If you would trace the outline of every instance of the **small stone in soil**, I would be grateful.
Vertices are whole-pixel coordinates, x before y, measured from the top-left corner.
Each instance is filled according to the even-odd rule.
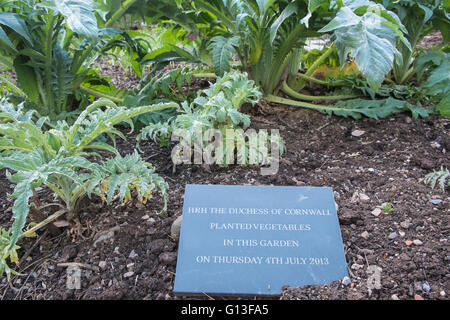
[[[364,267],[365,266],[355,263],[351,266],[351,269],[356,270],[358,270]]]
[[[177,257],[176,253],[172,252],[164,252],[159,255],[159,260],[162,264],[169,265],[175,265],[176,263]]]
[[[422,286],[422,288],[425,292],[429,292],[431,289],[430,284],[429,286],[428,282],[424,282]]]
[[[351,134],[353,135],[351,136],[358,137],[359,137],[365,134],[365,131],[361,130],[353,130]]]
[[[342,284],[346,286],[347,286],[351,283],[351,279],[350,278],[346,276],[346,278],[345,276],[342,280]]]
[[[182,216],[179,216],[173,223],[171,227],[171,237],[175,240],[177,241],[179,239],[181,226],[182,220]]]
[[[158,254],[163,251],[164,245],[164,240],[162,239],[157,239],[151,242],[151,250],[150,248],[151,253],[156,254]]]
[[[391,239],[392,240],[396,238],[397,237],[397,233],[395,232],[393,232],[389,234],[388,239]]]
[[[106,261],[100,261],[99,264],[100,269],[104,270],[105,269],[107,265]]]
[[[392,300],[400,300],[398,296],[395,294],[394,293],[391,297]]]
[[[420,282],[416,282],[415,280],[414,285],[415,292],[416,291],[422,290],[422,283]]]
[[[410,224],[409,220],[404,220],[406,221],[402,221],[400,224],[401,227],[407,229],[409,228]]]
[[[430,199],[429,201],[433,204],[437,205],[438,204],[442,203],[442,200],[438,199]]]
[[[360,196],[360,200],[363,201],[368,201],[371,199],[365,194],[362,193],[358,196]]]
[[[416,239],[414,241],[413,239],[413,244],[419,246],[423,244],[424,243],[420,240]]]
[[[433,141],[431,144],[432,147],[435,148],[440,148],[441,146],[437,141]]]
[[[122,276],[125,278],[129,278],[133,276],[134,274],[135,273],[131,271],[126,273]]]
[[[129,257],[129,258],[133,259],[137,257],[138,255],[134,250],[134,249],[130,252]]]
[[[369,233],[367,231],[363,231],[365,232],[361,233],[361,237],[367,240],[369,236]]]
[[[380,208],[376,207],[378,208],[376,208],[370,213],[373,215],[377,217],[382,213],[380,212],[382,212]]]

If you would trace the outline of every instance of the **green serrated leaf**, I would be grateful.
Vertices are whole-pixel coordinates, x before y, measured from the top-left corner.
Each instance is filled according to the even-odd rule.
[[[38,82],[34,68],[31,67],[26,64],[29,61],[23,56],[19,56],[13,62],[15,71],[17,75],[17,82],[19,86],[26,94],[29,100],[34,103],[39,104],[39,89]]]
[[[38,4],[38,5],[45,8],[51,9],[58,12],[65,17],[65,20],[69,28],[76,33],[85,37],[91,41],[97,41],[99,32],[97,24],[97,20],[94,14],[94,2],[89,0],[46,0]]]
[[[395,31],[384,23],[385,19],[371,12],[367,12],[361,17],[353,13],[351,9],[347,7],[343,7],[337,14],[337,16],[326,26],[318,31],[323,32],[334,31],[336,38],[336,46],[338,50],[342,66],[345,62],[350,49],[351,51],[350,55],[354,58],[360,72],[366,77],[368,82],[372,89],[376,90],[379,88],[385,77],[393,67],[394,57],[401,55],[396,48],[396,40],[398,36]]]
[[[239,44],[240,37],[236,36],[230,38],[226,38],[222,36],[217,36],[212,38],[210,43],[207,49],[211,50],[212,59],[214,66],[214,71],[218,76],[222,76],[231,69],[230,64],[231,66],[232,56],[235,52],[235,48]]]

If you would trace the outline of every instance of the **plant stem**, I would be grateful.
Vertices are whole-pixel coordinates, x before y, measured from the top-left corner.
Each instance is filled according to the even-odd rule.
[[[39,223],[30,229],[20,235],[18,239],[19,239],[28,234],[31,234],[35,232],[41,228],[52,222],[61,216],[65,213],[67,213],[67,209],[63,209],[58,211]]]
[[[10,58],[2,55],[0,55],[0,64],[2,64],[7,67],[5,68],[11,69],[13,68],[13,64]]]
[[[360,97],[357,95],[346,95],[324,96],[313,96],[302,94],[298,92],[297,92],[288,86],[288,85],[284,80],[282,87],[283,92],[294,98],[296,98],[302,100],[310,101],[329,100],[342,100],[355,98]]]
[[[332,53],[334,48],[334,43],[332,43],[330,47],[314,62],[312,66],[310,66],[305,74],[307,76],[311,76],[317,68],[319,68]]]
[[[310,66],[305,74],[305,76],[306,76],[310,77],[325,61],[332,53],[334,49],[334,43],[332,43],[330,47]],[[302,78],[297,84],[294,89],[298,91],[301,90],[306,85],[306,81]]]
[[[11,81],[6,77],[5,76],[0,74],[0,80],[4,82],[8,88],[9,88],[13,91],[20,96],[27,97],[27,95]]]
[[[87,92],[93,96],[99,98],[105,98],[117,103],[123,103],[124,101],[124,99],[118,98],[96,90],[94,89],[89,88],[82,85],[78,86],[83,90]]]
[[[121,6],[111,17],[105,24],[104,27],[107,28],[112,27],[113,23],[117,20],[121,18],[129,8],[129,7],[133,5],[137,0],[126,0]]]
[[[194,78],[217,78],[217,76],[213,73],[196,73],[192,75]]]
[[[402,84],[409,80],[411,78],[415,71],[414,67],[412,67],[405,73],[404,74],[400,81],[400,84]]]
[[[49,112],[55,111],[59,114],[59,110],[54,110],[54,99],[53,95],[51,82],[52,78],[52,71],[53,49],[53,29],[55,21],[55,16],[51,10],[49,15],[51,15],[50,20],[48,23],[48,27],[46,32],[45,63],[44,71],[45,73],[45,92],[47,99],[47,104],[46,106]]]
[[[236,26],[227,14],[218,9],[213,5],[212,5],[208,2],[210,1],[198,0],[196,2],[195,0],[195,5],[199,8],[208,11],[218,18],[224,25],[234,33],[239,30],[236,30]]]
[[[304,25],[298,24],[289,34],[287,38],[283,41],[276,55],[271,62],[269,70],[260,70],[264,73],[262,76],[263,81],[262,84],[262,88],[265,94],[270,94],[274,93],[275,89],[280,85],[282,75],[289,61],[289,55],[294,47],[296,40],[303,36],[305,29]]]
[[[320,85],[329,86],[342,86],[344,85],[343,81],[342,83],[336,82],[330,82],[314,78],[315,77],[307,76],[306,74],[298,73],[297,76],[301,78],[305,81],[309,81]]]
[[[286,105],[298,107],[302,107],[319,111],[328,111],[333,110],[338,111],[342,111],[343,109],[332,106],[318,105],[305,102],[288,99],[283,98],[272,95],[269,95],[265,97],[267,101]]]
[[[299,71],[301,67],[303,48],[295,48],[297,49],[293,49],[293,53],[289,59],[288,78],[288,81],[289,85],[295,86],[296,82],[296,76]]]

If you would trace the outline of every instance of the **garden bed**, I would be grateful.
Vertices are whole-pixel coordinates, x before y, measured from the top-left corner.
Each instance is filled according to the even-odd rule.
[[[430,1],[426,4],[382,2],[256,1],[254,6],[235,6],[239,2],[202,1],[143,1],[105,1],[73,1],[62,7],[32,0],[27,7],[10,0],[1,8],[0,27],[0,93],[2,112],[0,191],[0,300],[50,300],[127,299],[184,300],[192,297],[173,294],[179,241],[172,234],[171,225],[182,213],[185,184],[273,185],[282,186],[331,186],[334,191],[349,276],[324,286],[286,287],[274,299],[423,300],[449,299],[450,255],[448,248],[450,199],[447,176],[435,189],[421,181],[429,172],[450,166],[449,78],[444,76],[449,65],[448,42],[447,4]],[[226,129],[246,128],[251,123],[250,129],[278,129],[288,150],[282,155],[278,174],[263,177],[259,167],[190,165],[173,166],[170,149],[144,139],[158,136],[164,140],[176,129],[194,130],[199,126]],[[127,137],[126,141],[102,143],[112,127],[131,119],[138,130],[130,134],[124,126],[119,128]],[[322,34],[328,40],[316,50],[302,49],[309,36]],[[81,267],[80,288],[70,290],[70,266]],[[21,112],[31,107],[38,117],[49,116],[44,127],[43,122]],[[134,156],[110,159],[107,150]],[[205,294],[195,299],[230,299],[229,297]],[[136,139],[142,126],[143,140],[137,155]],[[150,18],[151,28],[144,27],[136,16]],[[41,222],[57,215],[59,220],[42,228]],[[166,195],[166,184],[146,162],[151,162],[170,188]],[[102,157],[87,155],[85,150],[98,151]],[[8,266],[23,274],[11,276]],[[64,118],[72,127],[56,124]],[[168,196],[168,212],[161,212]],[[166,122],[182,104],[177,116]],[[37,237],[25,238],[36,229]],[[312,110],[328,111],[328,116]],[[82,197],[92,191],[92,199]]]
[[[161,215],[162,201],[157,196],[144,205],[135,202],[124,205],[105,206],[98,197],[86,202],[80,209],[80,218],[83,229],[77,229],[73,226],[63,227],[60,236],[40,231],[38,246],[35,238],[21,240],[19,258],[29,251],[29,257],[19,266],[26,276],[14,277],[10,285],[4,277],[0,283],[0,299],[185,299],[174,295],[173,291],[178,243],[170,236],[171,223],[182,213],[184,188],[186,184],[294,185],[331,186],[334,190],[351,283],[346,285],[336,282],[327,286],[315,286],[303,288],[285,288],[279,299],[418,299],[447,299],[450,292],[450,278],[448,242],[450,205],[449,193],[423,185],[418,180],[434,169],[450,166],[448,154],[450,150],[450,120],[443,118],[413,119],[407,114],[400,114],[383,120],[363,119],[359,121],[336,117],[329,117],[313,111],[272,105],[265,107],[245,110],[252,115],[252,128],[279,129],[287,144],[287,152],[283,155],[278,175],[262,177],[259,168],[231,166],[227,168],[194,166],[174,166],[169,162],[170,150],[152,142],[142,142],[143,158],[155,165],[159,174],[170,184],[168,213]],[[93,268],[82,268],[81,290],[66,290],[66,268],[56,265],[67,262],[80,262]],[[4,214],[0,216],[0,225],[10,225],[12,201],[6,198],[12,187],[2,171],[0,179],[0,209]],[[381,267],[381,288],[373,290],[370,296],[367,286],[369,264]],[[119,149],[122,155],[133,152],[135,141],[133,133],[126,142],[120,142]],[[371,212],[386,201],[392,205],[393,211],[376,216]],[[51,195],[44,188],[40,192],[42,202],[51,202]],[[353,130],[365,131],[358,137],[352,135]],[[214,299],[226,299],[214,295]],[[212,298],[205,294],[204,299]]]

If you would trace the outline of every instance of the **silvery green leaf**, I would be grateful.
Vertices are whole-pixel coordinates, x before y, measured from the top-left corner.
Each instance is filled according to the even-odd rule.
[[[377,90],[387,74],[392,68],[395,56],[401,56],[396,47],[396,42],[397,36],[394,30],[383,23],[387,20],[369,11],[361,17],[353,13],[351,9],[347,7],[343,7],[329,24],[320,30],[320,32],[327,32],[334,31],[336,38],[335,42],[340,56],[341,66],[345,63],[346,55],[350,52],[351,57],[353,57],[358,68],[362,74],[366,77],[368,82],[372,89]]]
[[[26,25],[22,18],[20,18],[17,14],[9,12],[0,12],[0,25],[2,25],[6,26],[10,28],[14,31],[22,36],[27,41],[31,44],[32,42],[31,37],[29,33]]]
[[[331,7],[333,8],[337,6],[339,8],[344,6],[349,8],[353,10],[358,8],[364,6],[374,5],[375,3],[373,1],[365,0],[332,0],[331,3]]]
[[[53,10],[59,13],[65,17],[65,21],[70,29],[74,32],[85,37],[91,41],[96,41],[98,38],[98,29],[97,20],[94,14],[94,2],[90,0],[46,0],[38,4],[41,6]]]
[[[0,25],[0,47],[6,48],[10,51],[17,52],[17,51],[5,32]]]
[[[271,26],[270,31],[270,43],[272,44],[274,41],[277,34],[279,28],[284,21],[292,15],[297,13],[297,5],[294,1],[287,6],[285,8]],[[308,21],[307,19],[305,25],[308,26]]]
[[[235,53],[235,47],[238,45],[240,38],[239,36],[235,36],[231,38],[226,38],[221,36],[217,36],[212,38],[210,43],[207,49],[211,50],[212,59],[214,66],[214,71],[218,76],[222,76],[226,72],[230,71],[231,68],[232,54]]]
[[[25,225],[29,210],[29,199],[33,196],[32,178],[29,180],[25,180],[17,184],[14,190],[14,194],[10,197],[14,197],[15,199],[13,207],[13,214],[14,220],[13,224],[11,228],[12,231],[9,246],[9,250],[13,250],[20,236]]]
[[[443,61],[441,65],[440,65],[432,72],[424,85],[424,87],[428,89],[428,93],[432,95],[448,95],[450,92],[450,61],[449,54],[447,54],[447,59]]]

